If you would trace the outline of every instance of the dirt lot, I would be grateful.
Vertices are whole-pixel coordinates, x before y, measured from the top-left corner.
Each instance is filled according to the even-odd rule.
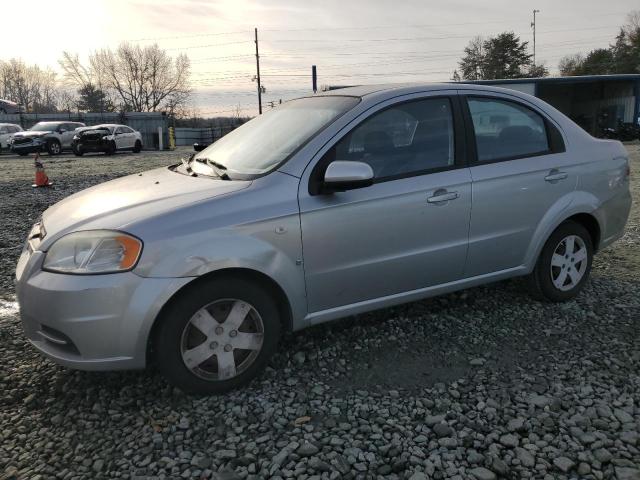
[[[320,326],[286,337],[267,372],[249,387],[220,397],[193,398],[170,388],[153,372],[86,373],[63,369],[40,357],[22,337],[14,296],[13,269],[29,227],[47,206],[78,190],[119,176],[175,162],[180,153],[147,153],[132,155],[44,158],[54,189],[32,189],[33,167],[30,159],[0,156],[0,407],[0,478],[286,478],[335,479],[340,478],[483,479],[508,478],[640,480],[640,208],[634,205],[625,238],[596,256],[591,281],[577,300],[559,305],[538,303],[527,296],[519,280],[498,283]],[[634,199],[640,196],[640,144],[627,145],[632,157],[632,184]]]

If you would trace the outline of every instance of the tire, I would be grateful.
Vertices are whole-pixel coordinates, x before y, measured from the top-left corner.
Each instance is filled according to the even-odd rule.
[[[47,153],[51,156],[59,155],[62,151],[62,148],[60,143],[57,139],[53,139],[48,141],[46,147]]]
[[[220,394],[244,385],[260,374],[277,348],[281,327],[277,304],[271,296],[256,284],[240,278],[228,277],[201,281],[184,291],[165,308],[158,319],[159,323],[153,338],[153,354],[159,371],[173,385],[188,393],[205,394]],[[250,349],[240,348],[241,341],[248,345]],[[226,323],[236,321],[234,326],[227,328]],[[206,333],[192,323],[197,321]],[[218,363],[224,359],[224,365]],[[186,365],[191,359],[191,366]]]
[[[82,148],[77,147],[73,149],[73,152],[75,156],[83,156],[84,152],[82,149]]]
[[[135,153],[139,153],[142,149],[142,143],[138,140],[136,140],[135,144],[132,150],[134,154]]]
[[[108,145],[106,151],[105,149],[105,154],[108,155],[113,155],[116,151],[117,150],[116,146],[114,142],[110,142]]]
[[[593,243],[589,232],[581,225],[572,221],[567,221],[559,226],[551,235],[543,247],[533,272],[527,278],[530,289],[534,295],[540,299],[555,302],[567,301],[577,296],[588,279],[593,261]],[[573,246],[573,252],[568,252],[567,247]]]

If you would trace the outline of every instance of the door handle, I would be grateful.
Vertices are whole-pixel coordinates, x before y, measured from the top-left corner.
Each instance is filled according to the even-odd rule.
[[[561,172],[557,170],[552,170],[548,175],[544,177],[544,180],[548,182],[552,182],[562,180],[567,178],[568,174],[565,172]]]
[[[427,203],[440,203],[449,201],[458,198],[459,196],[458,192],[452,191],[454,192],[449,192],[445,190],[439,190],[435,192],[433,196],[427,198]]]

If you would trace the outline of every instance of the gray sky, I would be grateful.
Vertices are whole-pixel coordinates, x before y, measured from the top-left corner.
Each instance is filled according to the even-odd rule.
[[[319,84],[350,84],[449,80],[469,39],[477,35],[490,36],[510,29],[527,41],[532,41],[532,9],[539,9],[537,24],[537,63],[545,63],[553,74],[561,57],[570,53],[585,53],[594,48],[605,47],[613,41],[628,12],[639,7],[637,0],[572,0],[568,1],[470,0],[356,0],[348,1],[326,0],[317,2],[286,0],[63,0],[3,0],[2,58],[20,57],[29,62],[58,69],[57,60],[64,49],[85,56],[93,50],[125,41],[147,44],[156,42],[172,54],[186,53],[192,61],[194,95],[192,104],[203,113],[230,113],[239,103],[245,114],[254,115],[257,109],[256,87],[251,79],[255,72],[253,26],[259,29],[263,83],[267,90],[264,101],[290,98],[310,93],[310,71],[312,63],[318,66]],[[23,17],[29,11],[29,24],[8,19]],[[45,33],[52,24],[54,33]]]

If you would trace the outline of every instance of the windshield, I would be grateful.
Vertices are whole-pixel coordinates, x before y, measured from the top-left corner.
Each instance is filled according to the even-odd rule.
[[[194,172],[208,174],[215,168],[212,164],[224,169],[225,173],[233,175],[233,173],[253,175],[265,173],[276,167],[324,127],[357,104],[359,99],[354,97],[340,96],[321,96],[294,100],[280,105],[264,114],[257,117],[225,136],[194,156],[195,162],[191,162]]]
[[[57,129],[59,125],[60,124],[43,123],[39,123],[28,129],[31,131],[53,131]]]

